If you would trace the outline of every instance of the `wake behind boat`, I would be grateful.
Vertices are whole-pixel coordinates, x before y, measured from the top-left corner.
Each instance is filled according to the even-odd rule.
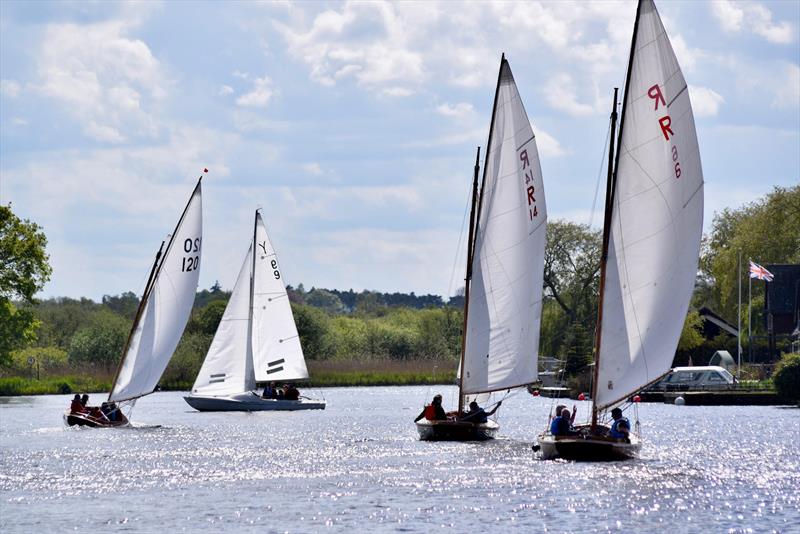
[[[459,410],[450,416],[444,413],[439,402],[426,408],[415,421],[420,440],[440,440],[461,441],[493,439],[500,426],[488,418],[500,405],[487,412],[471,402],[469,412],[464,411],[465,402],[486,401],[491,393],[525,386],[536,381],[542,298],[546,216],[543,182],[536,140],[508,63],[503,54],[500,64],[481,185],[478,194],[479,152],[475,162],[468,238],[462,349],[459,370]]]
[[[71,426],[104,427],[123,427],[129,425],[128,419],[122,412],[123,406],[131,409],[138,398],[153,393],[175,350],[186,326],[193,304],[197,288],[201,255],[202,227],[202,211],[201,176],[175,228],[165,246],[163,241],[157,254],[136,313],[132,327],[127,339],[108,400],[100,407],[87,406],[87,395],[76,405],[74,400],[71,408],[64,416],[65,424]]]
[[[652,0],[640,0],[634,25],[618,139],[618,150],[614,153],[617,95],[615,88],[612,114],[600,277],[600,288],[595,343],[591,425],[572,436],[572,431],[547,432],[538,438],[543,458],[561,457],[578,460],[622,459],[634,456],[640,447],[636,433],[629,423],[618,433],[618,421],[623,419],[620,408],[612,409],[615,425],[607,429],[599,420],[606,410],[625,401],[641,389],[669,372],[685,320],[696,277],[703,220],[703,178],[698,144],[688,88],[658,13]]]
[[[257,382],[283,382],[307,379],[308,373],[302,349],[278,262],[259,210],[255,214],[253,237],[226,308],[190,394],[184,398],[191,407],[199,411],[293,411],[325,408],[325,401],[301,398],[298,392],[283,399],[283,391],[261,396],[255,393]]]

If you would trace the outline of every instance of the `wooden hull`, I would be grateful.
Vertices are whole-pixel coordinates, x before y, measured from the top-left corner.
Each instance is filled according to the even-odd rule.
[[[93,428],[109,428],[130,426],[128,420],[113,422],[99,420],[87,414],[78,414],[70,412],[65,412],[63,416],[65,424],[69,426],[83,426]]]
[[[498,424],[491,420],[486,423],[477,424],[468,422],[452,421],[430,421],[424,419],[416,423],[417,429],[421,441],[483,441],[494,439],[499,428]]]
[[[540,449],[541,458],[547,460],[559,458],[575,461],[615,461],[632,459],[638,456],[641,446],[636,436],[632,437],[630,442],[619,441],[601,436],[555,436],[548,434],[544,434],[539,437],[538,442]]]
[[[242,411],[246,412],[259,411],[292,411],[326,409],[326,400],[304,399],[295,400],[264,399],[250,392],[228,397],[187,396],[183,399],[193,408],[199,411]]]

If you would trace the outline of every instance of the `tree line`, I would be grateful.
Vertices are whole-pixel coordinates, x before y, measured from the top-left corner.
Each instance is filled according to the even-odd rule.
[[[46,237],[38,225],[16,218],[9,207],[0,206],[0,345],[0,373],[13,374],[31,371],[31,361],[46,369],[92,370],[110,374],[116,368],[140,298],[132,292],[104,296],[100,303],[88,299],[54,298],[37,301],[34,296],[49,278],[50,270],[45,251]],[[315,288],[308,290],[301,284],[287,289],[306,358],[313,360],[352,361],[442,359],[457,362],[461,348],[463,293],[445,299],[440,296]],[[696,310],[705,305],[736,325],[737,272],[735,267],[739,252],[761,263],[800,263],[800,186],[773,189],[767,196],[736,209],[725,209],[715,215],[709,235],[704,236],[695,292],[674,362],[683,365],[691,357],[695,365],[706,363],[716,349],[736,350],[736,339],[723,334],[712,340],[702,338],[702,321]],[[562,358],[577,387],[584,390],[592,355],[597,309],[601,232],[586,225],[562,220],[549,221],[544,267],[544,291],[539,354]],[[217,284],[198,293],[189,323],[163,380],[191,383],[200,367],[230,295]],[[763,307],[764,284],[753,284],[754,308]],[[754,321],[754,333],[763,333],[763,321]]]

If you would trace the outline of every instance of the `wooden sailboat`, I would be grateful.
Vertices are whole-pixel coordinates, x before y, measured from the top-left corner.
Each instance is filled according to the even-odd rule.
[[[596,331],[592,396],[592,421],[575,436],[556,436],[546,433],[539,437],[542,457],[596,460],[629,458],[638,454],[640,443],[632,428],[630,440],[611,439],[602,419],[606,410],[625,401],[642,388],[659,379],[669,371],[684,323],[695,281],[703,221],[703,178],[696,132],[687,85],[658,13],[652,0],[639,0],[633,33],[616,155],[614,149],[617,92],[615,88],[605,210],[598,317]]]
[[[259,210],[255,214],[253,237],[225,311],[190,395],[184,398],[189,405],[200,411],[253,411],[325,409],[325,401],[302,398],[295,400],[263,398],[255,392],[257,382],[302,380],[309,377],[299,338],[279,265]]]
[[[198,284],[202,238],[202,211],[201,176],[176,226],[166,245],[162,242],[153,265],[118,367],[107,403],[114,403],[110,418],[100,416],[97,411],[85,413],[68,412],[64,414],[65,422],[71,426],[110,427],[127,425],[127,418],[119,415],[123,405],[132,406],[136,399],[154,392],[161,377],[180,340],[191,312]]]
[[[449,420],[435,421],[424,419],[416,423],[421,440],[481,440],[493,438],[499,428],[497,422],[475,423],[459,420],[466,401],[477,396],[488,397],[490,393],[524,386],[536,380],[542,297],[546,215],[543,183],[536,141],[507,60],[502,56],[500,64],[480,193],[478,183],[480,150],[476,157],[467,251],[464,321],[464,332],[459,370],[459,405],[457,415]]]

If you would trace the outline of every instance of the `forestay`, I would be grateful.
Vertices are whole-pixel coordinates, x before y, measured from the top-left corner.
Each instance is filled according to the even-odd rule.
[[[136,398],[153,392],[180,340],[192,308],[197,287],[201,255],[202,227],[202,213],[201,186],[199,181],[157,267],[152,284],[142,297],[147,300],[132,335],[109,399],[113,401],[122,401]]]
[[[687,86],[659,16],[651,0],[642,0],[639,9],[638,27],[632,49],[631,70],[623,109],[610,231],[596,391],[596,405],[601,409],[623,399],[663,374],[670,368],[684,322],[696,275],[703,218],[703,179],[696,132]]]
[[[500,390],[519,386],[535,381],[537,377],[537,357],[540,325],[546,221],[546,209],[539,157],[534,135],[507,61],[502,60],[483,180],[481,204],[473,260],[473,275],[470,289],[462,393],[470,394]]]
[[[253,361],[256,381],[290,380],[307,378],[308,374],[298,334],[276,255],[270,241],[260,213],[256,213],[255,249],[252,332]]]
[[[192,395],[221,396],[231,395],[255,389],[256,385],[252,362],[252,355],[250,339],[250,300],[253,244],[251,244],[238,275],[234,288],[202,366],[192,389]]]

